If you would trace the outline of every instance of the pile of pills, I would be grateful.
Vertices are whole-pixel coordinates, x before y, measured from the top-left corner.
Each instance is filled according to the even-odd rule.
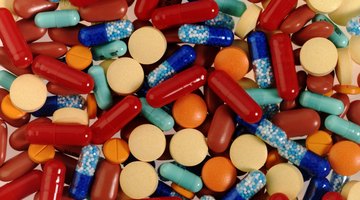
[[[0,199],[8,200],[31,199],[41,200],[64,199],[118,200],[137,199],[170,200],[199,199],[204,200],[360,200],[360,100],[356,100],[360,94],[360,74],[355,76],[355,63],[360,64],[360,0],[220,0],[12,0],[0,0],[0,64],[4,69],[0,70]]]

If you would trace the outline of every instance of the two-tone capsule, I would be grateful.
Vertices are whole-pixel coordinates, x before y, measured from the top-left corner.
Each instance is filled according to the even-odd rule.
[[[55,111],[61,108],[70,107],[74,108],[85,109],[86,105],[85,98],[80,95],[79,95],[59,96],[61,95],[57,96],[51,96],[47,97],[47,98],[44,105],[38,110],[37,111],[32,113],[33,116],[38,117],[48,116],[52,116]]]
[[[217,16],[215,18],[208,20],[207,19],[204,23],[204,25],[215,27],[226,28],[232,30],[234,29],[235,23],[232,17],[222,12],[219,12]]]

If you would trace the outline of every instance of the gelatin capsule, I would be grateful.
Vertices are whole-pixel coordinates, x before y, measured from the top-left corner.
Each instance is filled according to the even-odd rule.
[[[355,17],[348,21],[346,26],[346,30],[352,35],[359,36],[360,34],[360,16],[356,16],[358,17]]]
[[[106,110],[112,106],[113,102],[111,92],[106,80],[105,73],[102,67],[100,66],[94,65],[88,69],[88,74],[89,74],[93,77],[95,84],[94,89],[94,93],[96,100],[97,104],[101,110]]]
[[[360,144],[360,126],[352,122],[346,120],[334,115],[331,115],[327,117],[325,121],[325,127],[329,130],[341,136],[357,143]]]
[[[254,101],[260,105],[277,104],[281,103],[282,99],[283,98],[280,98],[276,89],[265,89],[257,88],[253,88],[251,89],[247,89],[245,90]]]
[[[335,115],[339,115],[343,112],[344,108],[343,104],[340,100],[333,98],[317,94],[309,92],[310,91],[305,91],[301,93],[299,101],[302,106],[310,108],[319,111]]]
[[[33,169],[38,165],[32,161],[28,156],[28,152],[24,151],[16,155],[10,159],[8,160],[1,166],[0,171],[0,180],[3,181],[12,181],[19,178]]]
[[[173,117],[163,110],[164,109],[158,108],[154,108],[150,106],[147,102],[145,98],[141,97],[140,100],[142,104],[142,110],[141,112],[144,117],[159,128],[164,131],[168,131],[172,129],[175,123]]]
[[[12,83],[16,78],[16,76],[12,74],[5,70],[1,70],[0,73],[0,86],[1,86],[7,90],[9,91],[10,89],[10,87]]]
[[[324,194],[330,191],[331,191],[330,183],[329,182],[326,178],[319,178],[315,177],[311,179],[311,180],[304,196],[304,199],[311,200],[317,200],[322,198]]]
[[[239,0],[215,0],[219,7],[219,9],[220,11],[233,16],[240,17],[241,17],[244,12],[245,12],[246,8],[247,8],[245,3]]]
[[[76,26],[80,21],[80,16],[77,10],[59,10],[55,11],[51,11],[38,13],[35,17],[35,23],[38,27],[45,28],[58,28]]]
[[[85,7],[95,3],[100,0],[68,0],[70,1],[72,5],[80,7]]]
[[[289,34],[294,33],[298,31],[310,20],[314,17],[316,13],[313,11],[312,11],[306,4],[299,7],[290,13],[282,23],[280,27],[280,30],[285,33]]]
[[[232,30],[234,29],[235,23],[232,17],[222,12],[219,12],[217,16],[215,18],[208,20],[207,19],[204,23],[204,25],[215,27],[226,28]]]
[[[40,187],[40,193],[39,191],[40,196],[40,200],[50,199],[55,200],[60,200],[62,196],[64,184],[66,170],[65,166],[61,161],[57,160],[48,160],[45,165]]]
[[[121,19],[125,16],[128,10],[128,6],[131,6],[127,4],[126,0],[116,0],[114,1],[99,1],[95,3],[85,7],[80,7],[79,10],[80,15],[82,19],[88,22],[98,22],[111,21]]]
[[[144,0],[137,0],[135,5],[134,12],[134,13],[137,18],[138,19],[143,21],[148,20],[151,18],[151,15],[154,10],[158,6],[159,2],[159,0],[150,0],[152,1]]]
[[[125,42],[119,40],[115,40],[115,41],[102,45],[91,48],[91,53],[92,51],[93,58],[95,61],[99,60],[112,59],[110,58],[120,57],[124,55],[127,51],[127,46]]]
[[[341,192],[342,189],[345,184],[349,181],[349,177],[348,176],[344,176],[337,173],[333,170],[331,175],[330,180],[331,191],[336,192]]]
[[[7,152],[7,141],[8,131],[6,123],[1,119],[0,120],[0,166],[2,166],[5,161]]]
[[[186,199],[172,189],[170,186],[159,180],[158,185],[155,191],[152,195],[154,197],[178,197],[182,199],[180,200],[184,200]]]
[[[45,104],[38,110],[32,113],[32,115],[36,117],[47,116],[52,116],[55,111],[61,108],[69,107],[81,109],[85,109],[86,103],[85,104],[85,99],[80,95],[76,95],[62,96],[58,95],[60,96],[51,96],[47,97]]]

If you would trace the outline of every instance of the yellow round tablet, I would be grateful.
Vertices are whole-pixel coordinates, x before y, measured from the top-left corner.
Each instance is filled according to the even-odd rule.
[[[229,155],[232,162],[236,168],[244,172],[249,172],[253,170],[257,170],[261,168],[265,164],[267,157],[267,149],[266,145],[262,140],[255,136],[250,134],[245,134],[236,138],[231,145]]]
[[[30,74],[26,74],[20,76],[15,79],[11,85],[10,90],[10,99],[14,106],[26,112],[32,112],[36,111],[41,108],[44,104],[46,100],[47,96],[47,90],[46,86],[42,80],[38,76]]]
[[[303,187],[303,177],[301,173],[298,168],[297,168],[291,164],[287,163],[282,163],[276,165],[269,169],[266,175],[266,189],[269,195],[271,195],[277,193],[282,193],[286,195],[289,199],[296,199],[297,195],[299,194]]]
[[[55,148],[51,145],[29,144],[28,153],[29,157],[33,162],[41,164],[42,163],[44,163],[49,160],[54,158],[55,154]]]
[[[353,70],[352,62],[349,50],[348,48],[339,48],[338,51],[338,63],[336,67],[336,75],[341,85],[351,85],[352,83],[352,68]]]
[[[5,96],[1,102],[1,110],[5,116],[9,118],[14,120],[19,119],[26,115],[27,113],[15,107],[12,103],[10,99],[10,98],[9,94]]]
[[[154,161],[160,157],[164,153],[166,146],[166,141],[165,136],[161,129],[151,124],[144,124],[137,127],[131,132],[128,143],[129,143],[129,147],[130,151],[134,157],[141,161],[148,162]]]
[[[87,125],[89,124],[89,120],[87,111],[78,108],[74,108],[66,107],[67,108],[63,108],[56,110],[53,114],[52,121],[53,123],[62,124],[76,124]]]
[[[189,129],[183,129],[174,134],[170,142],[169,147],[170,153],[174,160],[180,164],[186,166],[194,166],[200,164],[204,160],[208,153],[208,147],[204,135],[199,131],[195,129]]]
[[[103,151],[105,158],[111,162],[116,164],[120,164],[126,161],[128,158],[130,154],[130,151],[128,145],[124,140],[117,138],[113,138],[106,141],[103,146]]]
[[[337,50],[335,46],[332,42],[325,38],[321,38],[317,37],[309,40],[305,43],[301,49],[300,54],[300,61],[305,71],[314,76],[324,76],[330,73],[335,69],[337,62],[338,58],[338,54]]]
[[[329,13],[334,11],[342,5],[343,0],[306,0],[307,4],[310,8],[311,9],[317,13]]]
[[[73,46],[66,54],[66,58],[65,56],[66,62],[70,67],[71,67],[78,70],[82,70],[88,67],[92,62],[92,54],[89,48],[81,45],[75,45],[77,46]]]
[[[349,47],[350,53],[352,60],[358,64],[360,64],[360,36],[351,36],[349,43]]]
[[[128,45],[128,49],[131,56],[140,63],[148,65],[148,64],[152,64],[158,61],[164,54],[166,50],[167,46],[167,42],[165,37],[161,31],[153,27],[146,26],[141,28],[140,28],[133,32],[129,39]]]
[[[144,78],[144,72],[142,66],[135,60],[131,58],[127,57],[123,57],[114,61],[109,67],[107,71],[107,80],[109,85],[112,90],[120,95],[127,95],[133,93],[140,88],[143,82]]]
[[[243,14],[238,21],[235,28],[235,33],[239,38],[244,39],[249,32],[255,29],[255,28],[257,24],[258,18],[262,9],[258,6],[254,4],[248,4],[247,7],[246,11]]]
[[[347,22],[354,17],[358,16],[360,12],[360,1],[354,0],[343,0],[343,2],[338,9],[337,9],[329,14],[330,19],[340,26],[346,26]]]
[[[99,64],[104,70],[106,76],[107,72],[107,71],[110,66],[115,60],[116,59],[108,59],[103,61]]]
[[[358,200],[360,196],[360,181],[352,180],[345,184],[343,188],[342,189],[341,194],[345,199],[350,200]]]
[[[122,190],[125,194],[131,198],[136,199],[140,199],[145,198],[149,196],[154,193],[157,187],[158,183],[158,176],[154,168],[148,163],[139,161],[135,161],[125,166],[121,172],[120,177],[120,186]]]

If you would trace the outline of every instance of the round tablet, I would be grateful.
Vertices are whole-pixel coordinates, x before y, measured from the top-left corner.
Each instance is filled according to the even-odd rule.
[[[122,190],[125,194],[131,198],[136,199],[140,199],[145,198],[149,196],[154,193],[157,187],[158,183],[158,176],[154,168],[148,163],[139,161],[135,161],[125,166],[121,172],[120,177],[120,186]]]
[[[167,46],[167,42],[165,37],[161,31],[155,28],[150,26],[146,26],[136,30],[132,34],[129,39],[128,46],[129,52],[132,57],[140,63],[148,65],[148,64],[152,64],[158,61],[164,54],[166,50]]]
[[[349,47],[350,53],[352,60],[358,64],[360,64],[360,36],[351,36],[351,38],[349,42]]]
[[[180,164],[186,166],[194,166],[200,163],[204,160],[207,155],[208,151],[208,147],[204,136],[201,132],[195,129],[183,129],[174,134],[171,140],[169,145],[170,153],[174,160]]]
[[[360,171],[360,146],[357,144],[351,141],[340,141],[333,145],[328,155],[328,159],[333,170],[337,173],[344,176],[350,176]]]
[[[317,13],[329,13],[334,11],[338,8],[339,8],[343,1],[344,0],[306,0],[307,4],[311,9]]]
[[[222,157],[213,157],[206,162],[202,168],[201,177],[205,185],[211,190],[217,192],[223,192],[231,188],[236,181],[237,177],[237,174],[236,169],[228,158]]]
[[[266,189],[269,195],[271,195],[277,193],[282,193],[286,195],[289,199],[295,199],[302,189],[304,184],[303,177],[299,169],[292,165],[288,163],[282,163],[277,165],[276,165],[270,169],[268,171],[266,175]]]
[[[353,180],[347,183],[346,183],[342,189],[341,194],[346,200],[358,200],[360,195],[360,181],[357,181]]]
[[[117,138],[113,138],[106,141],[103,146],[103,152],[106,159],[111,162],[116,164],[120,164],[126,161],[128,158],[130,154],[130,151],[128,145],[124,140]]]
[[[33,162],[38,163],[44,163],[49,160],[54,158],[55,154],[55,148],[51,145],[44,145],[34,144],[30,144],[28,149],[28,153],[29,157]]]
[[[1,102],[1,110],[5,116],[9,118],[14,120],[19,119],[25,116],[27,113],[15,107],[12,103],[9,95],[6,95]]]
[[[325,156],[329,151],[332,146],[333,143],[331,135],[329,133],[320,130],[310,135],[306,138],[306,148],[311,151],[320,156]]]
[[[57,110],[53,113],[52,122],[54,123],[61,124],[67,124],[72,123],[79,124],[83,125],[88,126],[89,122],[87,111],[78,108],[64,107],[66,108],[61,108]]]
[[[335,69],[337,62],[338,58],[338,54],[337,50],[335,46],[332,42],[325,38],[314,38],[309,40],[305,43],[301,49],[300,54],[300,61],[305,71],[314,76],[324,76],[330,73]]]
[[[88,95],[87,96],[86,100],[87,106],[87,111],[89,119],[94,119],[96,118],[97,110],[97,105],[95,97],[93,93],[92,93]]]
[[[245,134],[236,138],[231,145],[229,155],[230,153],[230,158],[232,162],[236,168],[242,171],[247,172],[260,169],[265,163],[267,158],[267,151],[266,144],[262,140],[255,136],[250,134]]]
[[[130,151],[134,157],[141,161],[148,162],[154,161],[160,157],[164,153],[166,146],[166,141],[164,133],[157,127],[151,124],[144,124],[135,128],[131,133],[129,139],[129,147]]]
[[[221,50],[216,56],[214,62],[214,66],[216,70],[222,70],[229,74],[235,81],[239,80],[245,76],[245,75],[248,71],[249,66],[249,62],[248,58],[246,54],[242,49],[235,47],[226,47]]]
[[[46,86],[40,78],[34,75],[30,74],[26,74],[18,77],[14,80],[10,88],[10,99],[14,106],[26,112],[32,112],[36,111],[41,108],[44,104],[46,100],[47,96],[47,90]]]
[[[89,48],[79,45],[75,45],[77,46],[73,46],[66,54],[66,58],[65,56],[66,62],[70,67],[71,67],[78,70],[82,70],[88,67],[92,62],[92,54]]]
[[[120,95],[125,95],[133,93],[140,88],[143,82],[144,78],[144,72],[141,65],[135,60],[131,58],[126,57],[122,57],[114,61],[110,66],[107,71],[107,79],[108,83],[112,90]]]

